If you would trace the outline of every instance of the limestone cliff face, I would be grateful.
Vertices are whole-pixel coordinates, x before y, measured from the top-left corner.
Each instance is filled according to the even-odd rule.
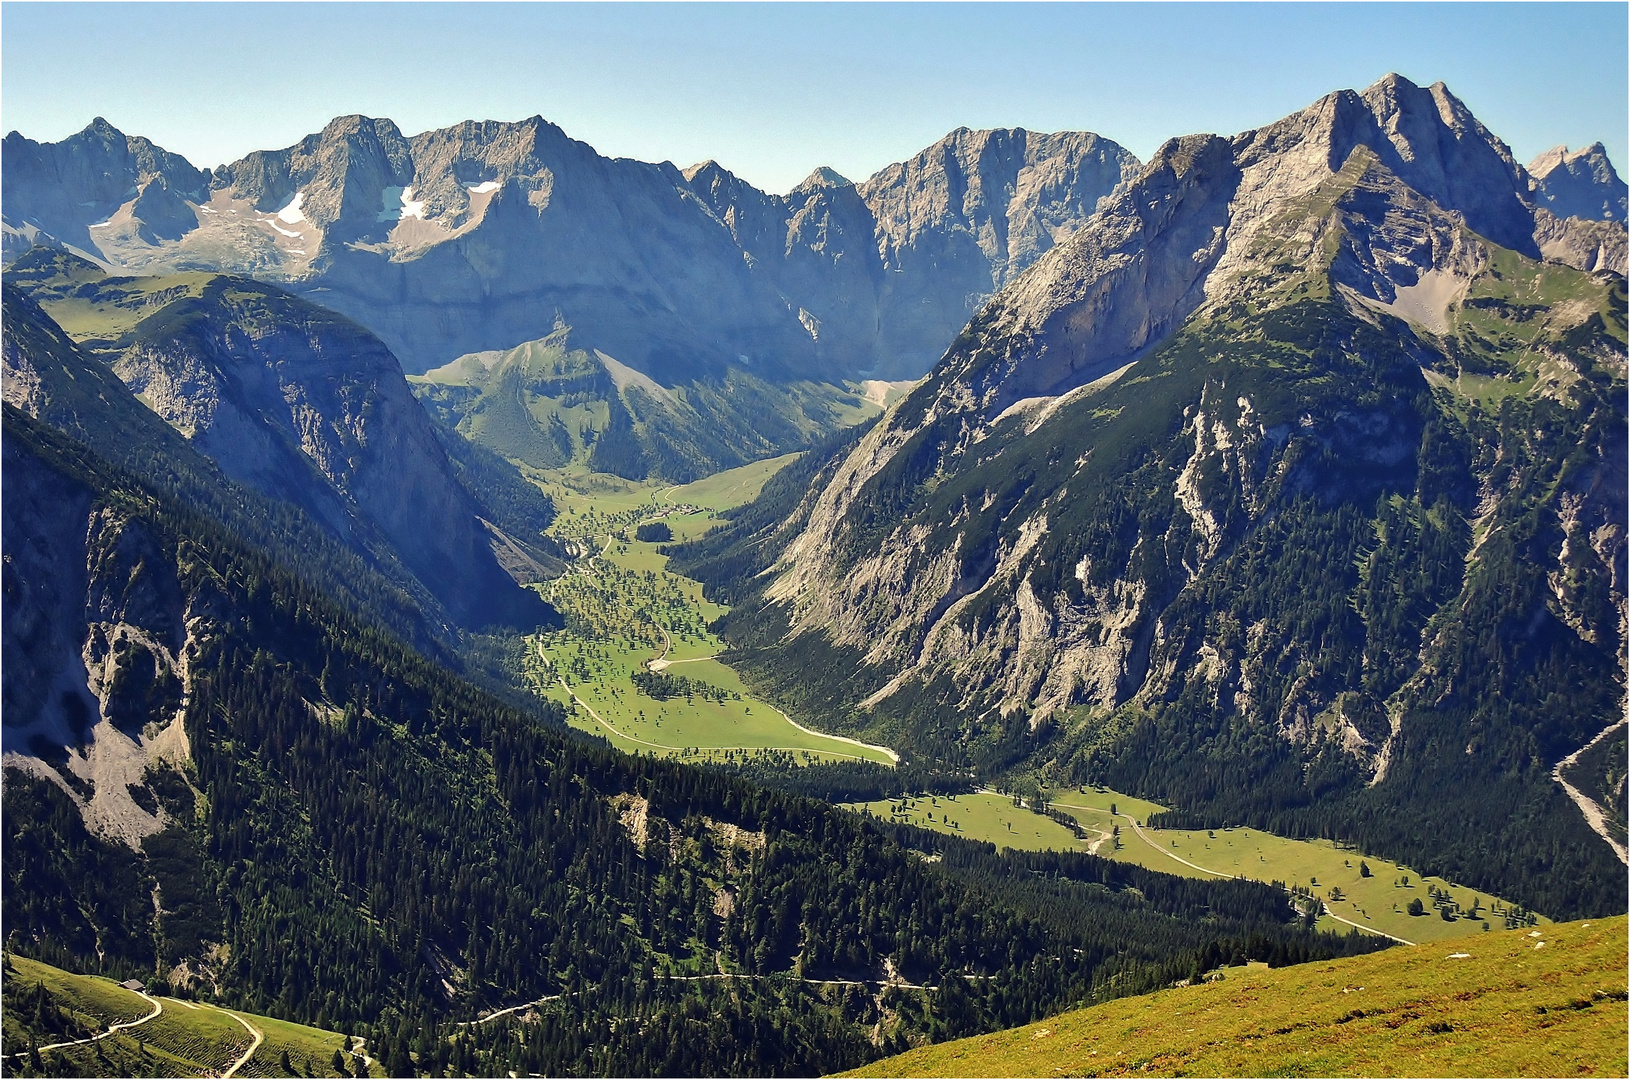
[[[1092,216],[1101,201],[1135,177],[1141,165],[1131,153],[1110,141],[1087,132],[1035,133],[1022,129],[972,130],[959,129],[904,163],[889,166],[864,182],[859,192],[876,220],[877,246],[887,276],[880,300],[878,358],[895,363],[894,371],[914,374],[939,359],[931,343],[951,340],[974,310]]]

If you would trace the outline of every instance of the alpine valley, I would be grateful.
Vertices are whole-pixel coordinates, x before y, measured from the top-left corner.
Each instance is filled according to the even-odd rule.
[[[1628,907],[1627,189],[1599,144],[1522,163],[1447,89],[1391,76],[1247,133],[1172,138],[1146,163],[1094,133],[962,129],[858,184],[822,167],[784,196],[761,191],[711,161],[687,168],[604,157],[540,117],[403,134],[391,120],[345,115],[294,145],[207,170],[100,119],[58,144],[9,134],[3,143],[4,1071],[16,1075],[812,1075],[1065,1014],[1085,1069],[1093,1018],[1140,1007],[1313,985],[1300,974],[1225,981],[1245,962],[1357,972],[1407,1005],[1425,954],[1395,946],[1504,929],[1544,939],[1546,1010],[1620,1008],[1625,970],[1602,970]],[[1453,1030],[1412,1013],[1365,1036],[1369,1062]],[[1510,1027],[1499,1068],[1544,1069],[1540,1020]],[[1423,1055],[1439,1070],[1474,1072],[1494,1028]],[[1568,1068],[1624,1071],[1605,1035]],[[1487,962],[1462,978],[1467,999],[1505,993]],[[1197,1043],[1148,1061],[1212,1060]],[[1531,945],[1497,934],[1501,958]]]

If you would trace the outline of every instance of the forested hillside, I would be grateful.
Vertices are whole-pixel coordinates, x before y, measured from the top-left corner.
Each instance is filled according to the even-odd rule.
[[[162,978],[256,1012],[337,1027],[357,1026],[427,1057],[565,1072],[803,1073],[852,1065],[915,1041],[1016,1023],[1078,1001],[1160,985],[1218,949],[1285,960],[1375,947],[1376,939],[1335,939],[1301,930],[1283,892],[1240,882],[1201,887],[1119,867],[1046,879],[990,855],[976,873],[929,861],[850,814],[701,770],[622,755],[567,733],[550,705],[520,712],[451,677],[208,522],[7,405],[5,449],[8,612],[63,629],[87,617],[67,575],[36,576],[44,557],[80,563],[107,657],[72,730],[7,728],[28,752],[7,762],[4,904],[8,948],[67,967]],[[542,1040],[508,1021],[438,1040],[435,1024],[557,994],[565,1005],[544,1012]],[[112,767],[134,752],[147,764],[134,774]],[[8,613],[7,649],[20,622]]]

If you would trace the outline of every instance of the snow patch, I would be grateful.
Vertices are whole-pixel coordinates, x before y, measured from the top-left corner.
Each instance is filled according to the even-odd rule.
[[[486,194],[497,190],[500,186],[499,182],[490,180],[476,185],[469,186],[468,190],[473,194]]]
[[[296,224],[306,220],[301,210],[304,199],[304,192],[296,192],[289,204],[276,213],[276,217],[288,224]],[[299,235],[290,233],[286,235]]]
[[[425,205],[424,201],[416,201],[412,199],[413,188],[410,186],[403,189],[401,195],[401,202],[400,221],[411,217],[423,220],[424,216],[423,209]]]
[[[412,199],[413,187],[388,187],[383,189],[381,195],[382,209],[376,216],[376,222],[393,222],[413,218],[424,220],[423,209],[426,201]]]

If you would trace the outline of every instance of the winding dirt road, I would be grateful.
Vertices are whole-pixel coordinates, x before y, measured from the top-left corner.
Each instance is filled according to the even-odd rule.
[[[45,1045],[36,1048],[36,1052],[41,1052],[96,1042],[128,1029],[144,1024],[158,1017],[163,1011],[162,1002],[149,996],[145,991],[133,991],[153,1005],[153,1012],[136,1020],[110,1025],[106,1031],[88,1038]],[[26,1056],[26,1052],[22,1054],[10,1055],[16,1057]]]
[[[1131,825],[1136,835],[1154,850],[1184,865],[1201,872],[1219,878],[1232,878],[1238,875],[1216,871],[1192,862],[1177,855],[1158,844],[1146,834],[1135,818],[1127,814],[1114,815],[1125,818]],[[1417,943],[1369,926],[1364,925],[1337,915],[1321,900],[1322,913],[1334,920],[1370,933],[1386,937],[1401,944],[1412,945]],[[1106,808],[1056,802],[1052,804],[1064,808],[1092,810],[1107,813]]]
[[[251,1045],[237,1061],[222,1074],[223,1079],[233,1077],[242,1066],[246,1064],[263,1043],[264,1039],[264,1034],[252,1025],[242,1016],[230,1011],[211,1005],[210,1007],[233,1018],[251,1034],[252,1038]]]

